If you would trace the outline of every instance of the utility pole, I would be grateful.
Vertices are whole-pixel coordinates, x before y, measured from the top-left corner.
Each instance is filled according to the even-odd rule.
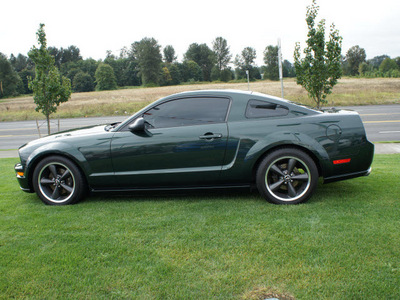
[[[281,41],[279,37],[278,42],[278,56],[279,72],[279,76],[281,83],[281,97],[283,100],[284,96],[283,77],[282,64],[282,60],[281,45]]]

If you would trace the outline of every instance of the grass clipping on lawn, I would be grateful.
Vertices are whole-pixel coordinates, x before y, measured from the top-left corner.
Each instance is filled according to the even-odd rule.
[[[44,205],[35,194],[21,192],[12,169],[17,159],[0,159],[0,269],[0,298],[69,299],[254,299],[258,297],[275,296],[300,299],[400,299],[400,193],[398,168],[400,155],[375,155],[371,176],[319,186],[316,194],[305,205],[283,206],[269,204],[257,194],[246,190],[232,191],[165,193],[105,194],[89,198],[77,205],[54,207]]]
[[[230,89],[247,90],[247,83],[202,83],[204,84],[184,85],[163,87],[126,89],[111,91],[80,93],[74,93],[69,101],[62,104],[52,118],[63,118],[120,115],[130,115],[139,110],[146,105],[156,100],[169,95],[185,91],[204,89]],[[351,78],[342,78],[334,88],[332,94],[327,97],[328,102],[327,107],[335,106],[400,103],[400,78],[377,78],[373,79]],[[34,111],[35,107],[32,96],[12,99],[5,99],[0,102],[0,121],[8,121],[42,119],[44,118],[42,114]],[[312,106],[316,105],[307,97],[307,92],[292,79],[284,79],[284,93],[286,99]],[[280,81],[258,81],[250,83],[250,90],[280,97],[281,96]]]

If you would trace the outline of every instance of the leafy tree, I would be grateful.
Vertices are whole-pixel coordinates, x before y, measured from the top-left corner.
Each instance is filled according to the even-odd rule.
[[[256,58],[256,51],[253,47],[247,47],[242,50],[241,55],[236,55],[234,62],[236,69],[237,79],[246,78],[246,70],[250,71],[249,72],[249,78],[252,80],[260,78],[260,74],[259,69],[255,67],[254,62]]]
[[[113,69],[116,80],[118,86],[124,86],[124,76],[125,60],[127,59],[118,59],[113,55],[109,55],[104,61],[104,63],[110,65],[112,68]]]
[[[345,60],[346,60],[347,64],[347,69],[348,67],[347,74],[348,74],[352,76],[358,75],[359,71],[359,68],[360,64],[366,61],[366,53],[364,49],[359,47],[358,45],[351,47],[347,52]]]
[[[96,90],[100,91],[107,90],[113,90],[117,89],[117,84],[113,69],[110,65],[103,63],[101,63],[98,67],[95,74],[96,82]]]
[[[61,63],[76,62],[82,60],[82,56],[80,54],[80,49],[77,47],[73,45],[72,45],[65,49],[61,48],[62,54],[62,58]]]
[[[243,71],[249,70],[253,68],[254,61],[256,57],[256,52],[255,48],[247,47],[242,50],[241,55],[236,55],[234,62],[237,68],[238,68]]]
[[[331,25],[329,39],[326,43],[325,38],[325,21],[323,18],[315,28],[315,20],[317,16],[319,8],[314,0],[312,5],[308,6],[306,20],[308,27],[308,33],[307,46],[304,50],[305,58],[300,58],[300,43],[296,43],[295,52],[294,50],[295,69],[297,77],[297,84],[301,85],[307,90],[309,97],[314,100],[319,109],[322,104],[326,102],[326,96],[331,93],[333,87],[341,76],[341,52],[342,38],[333,24]]]
[[[201,81],[202,79],[202,70],[199,65],[195,62],[191,60],[187,61],[185,61],[181,64],[179,65],[180,71],[180,73],[182,77],[182,81],[186,82],[189,81]]]
[[[256,50],[253,48],[251,47],[247,47],[243,49],[241,55],[242,53],[241,60],[241,65],[246,69],[250,69],[253,67],[255,59],[256,59]]]
[[[387,59],[384,59],[379,67],[379,71],[383,73],[386,73],[392,70],[398,70],[399,68],[395,60],[389,58],[385,58]]]
[[[111,66],[114,72],[118,86],[137,86],[141,84],[141,82],[138,74],[139,70],[137,60],[132,56],[126,57],[118,58],[112,54],[107,56],[107,57],[103,62]]]
[[[31,59],[24,55],[20,54],[19,55],[15,57],[12,53],[9,60],[12,66],[17,73],[21,80],[18,85],[18,93],[23,94],[27,94],[31,93],[31,91],[28,86],[28,77],[33,77],[35,72],[34,71],[34,64]]]
[[[270,45],[271,46],[267,46],[264,52],[264,62],[266,66],[264,73],[264,78],[272,80],[279,80],[279,74],[278,53],[278,46],[274,46]]]
[[[177,63],[169,63],[165,66],[168,68],[171,78],[171,85],[176,85],[180,84],[181,80],[182,80],[180,71],[179,64]]]
[[[111,50],[106,50],[106,59],[116,59],[116,57],[112,52]]]
[[[41,111],[46,117],[48,129],[48,134],[50,134],[50,115],[56,112],[59,104],[68,101],[71,95],[71,83],[69,79],[63,76],[61,76],[56,66],[54,65],[55,61],[48,51],[47,46],[46,35],[44,29],[44,24],[40,24],[40,27],[37,33],[39,48],[35,46],[32,47],[28,54],[30,59],[35,63],[35,78],[29,80],[29,87],[33,90],[34,100],[36,107],[36,111]]]
[[[161,47],[155,39],[146,37],[139,42],[133,43],[131,47],[131,56],[137,59],[142,80],[142,83],[145,85],[159,84],[159,80],[161,71],[162,56],[160,50]]]
[[[229,48],[227,44],[227,40],[221,37],[217,37],[213,42],[213,51],[215,55],[216,62],[218,70],[221,71],[226,68],[227,68],[232,56],[230,52]]]
[[[173,47],[174,46],[168,45],[163,49],[164,57],[164,61],[167,63],[173,63],[177,58],[176,54],[175,56],[175,51]]]
[[[366,62],[362,62],[359,66],[358,73],[362,76],[364,76],[367,72],[371,72],[372,70],[372,66],[371,66],[367,63]]]
[[[134,57],[129,57],[129,58],[125,60],[125,67],[123,73],[123,78],[124,86],[138,86],[142,85],[141,78],[139,75],[139,70],[138,61],[133,58]]]
[[[215,58],[214,53],[206,44],[202,44],[192,43],[189,47],[187,51],[184,56],[186,62],[191,60],[197,63],[200,67],[202,71],[202,76],[204,81],[211,81],[211,71],[214,65]]]
[[[100,63],[91,58],[83,60],[81,60],[76,63],[77,66],[82,72],[87,73],[94,79],[95,77],[95,73],[99,64]]]
[[[283,73],[283,77],[296,77],[295,69],[294,68],[293,64],[288,61],[289,60],[284,60],[283,64],[282,65]]]
[[[35,68],[33,63],[27,56],[20,54],[16,57],[12,54],[11,53],[10,59],[9,61],[17,73],[18,71],[18,73],[26,69],[30,70]]]
[[[164,66],[161,71],[161,74],[160,85],[164,86],[169,85],[171,85],[172,81],[172,78],[168,68],[165,66]]]
[[[56,67],[59,69],[61,69],[62,62],[63,48],[59,49],[56,47],[48,47],[49,54],[54,58]]]
[[[76,74],[82,71],[78,66],[76,63],[67,63],[62,65],[61,64],[61,69],[62,67],[64,72],[61,72],[61,74],[66,76],[72,83]],[[67,72],[65,75],[65,71],[67,70]]]
[[[234,75],[233,71],[229,68],[226,68],[222,70],[220,74],[220,80],[224,82],[227,82],[233,79]]]
[[[379,69],[379,67],[383,61],[384,60],[387,58],[391,58],[387,55],[382,55],[380,56],[376,56],[373,58],[368,60],[367,63],[373,67],[371,68],[378,69]]]
[[[216,65],[212,68],[211,73],[211,80],[214,81],[220,80],[221,75],[221,71],[219,69],[217,65]]]
[[[124,58],[128,58],[129,56],[129,52],[127,47],[126,46],[124,47],[121,49],[120,48],[120,53],[119,58],[123,59]]]
[[[89,73],[84,73],[83,71],[79,71],[74,77],[72,87],[73,85],[73,90],[76,92],[86,92],[93,91],[94,89],[93,79]]]
[[[394,59],[397,64],[400,70],[400,57],[397,57]]]
[[[18,86],[23,84],[22,83],[22,82],[16,71],[13,68],[11,64],[7,58],[4,54],[0,53],[0,98],[12,96],[14,96],[18,94]]]
[[[71,80],[73,87],[75,91],[74,84],[74,79],[77,73],[81,72],[89,74],[91,78],[93,87],[95,86],[95,73],[99,64],[100,63],[95,60],[90,58],[83,60],[79,60],[75,62],[73,61],[61,64],[61,66],[60,71],[63,76],[65,76]]]
[[[48,50],[50,54],[54,57],[56,66],[60,69],[61,69],[62,65],[65,64],[72,62],[77,62],[81,60],[82,60],[82,58],[80,54],[80,50],[77,46],[72,45],[65,49],[61,47],[60,49],[59,49],[55,47],[49,47]]]
[[[18,73],[19,76],[21,80],[21,82],[18,88],[18,92],[21,94],[29,94],[32,92],[30,88],[29,87],[29,78],[34,78],[35,74],[35,70],[33,69],[24,69],[19,72]]]

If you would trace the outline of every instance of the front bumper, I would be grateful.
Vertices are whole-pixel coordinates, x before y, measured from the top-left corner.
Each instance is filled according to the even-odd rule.
[[[23,165],[19,163],[17,163],[14,167],[15,173],[16,171],[16,176],[21,189],[22,190],[25,192],[32,193],[34,192],[32,188],[29,184],[29,181],[25,173],[25,169]]]

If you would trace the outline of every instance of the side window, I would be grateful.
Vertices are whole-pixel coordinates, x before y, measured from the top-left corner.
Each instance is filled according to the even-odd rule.
[[[197,125],[204,124],[225,122],[230,100],[226,98],[187,98],[183,99],[180,99],[169,101],[152,108],[144,113],[142,117],[155,128],[160,128],[184,126]]]
[[[277,104],[265,101],[255,100],[249,100],[248,104],[247,105],[246,112],[245,114],[246,118],[265,118],[270,117],[285,116],[287,115],[289,111],[287,107]]]

